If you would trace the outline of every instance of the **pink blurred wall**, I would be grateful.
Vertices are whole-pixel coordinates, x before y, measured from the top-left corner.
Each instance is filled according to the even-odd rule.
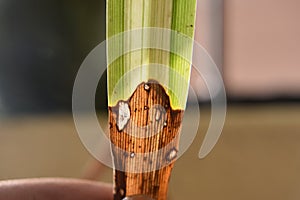
[[[300,0],[224,0],[224,75],[228,94],[235,96],[254,96],[269,97],[275,95],[300,94]]]

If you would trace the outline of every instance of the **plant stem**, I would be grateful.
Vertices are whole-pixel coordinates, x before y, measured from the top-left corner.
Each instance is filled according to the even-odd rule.
[[[187,97],[191,66],[191,59],[193,44],[196,0],[107,0],[108,74],[108,93],[110,136],[115,168],[115,200],[120,200],[128,196],[143,194],[158,200],[166,200],[169,179],[178,150],[179,134]],[[143,45],[147,43],[159,43],[164,44],[170,50],[149,48]],[[151,34],[142,28],[156,27],[159,34]],[[166,36],[160,33],[161,28],[173,30]],[[128,52],[136,43],[142,44],[141,48]],[[185,57],[175,53],[180,51]],[[191,40],[178,39],[188,37]],[[177,37],[178,33],[185,37]],[[131,32],[137,29],[142,31]],[[132,31],[125,34],[121,34],[127,31]],[[118,39],[110,39],[116,37]]]

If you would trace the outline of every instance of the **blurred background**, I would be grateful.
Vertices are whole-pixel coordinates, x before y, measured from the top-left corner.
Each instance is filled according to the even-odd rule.
[[[176,200],[187,198],[194,199],[268,199],[277,200],[282,199],[295,200],[300,198],[300,27],[298,20],[300,16],[300,0],[198,0],[198,9],[196,29],[196,40],[207,49],[222,73],[228,97],[228,109],[226,122],[221,138],[211,154],[203,160],[198,159],[198,152],[210,119],[209,103],[205,92],[199,92],[201,115],[199,133],[189,150],[176,163],[170,185],[169,198]],[[77,135],[71,114],[72,89],[76,74],[83,60],[92,49],[105,39],[105,0],[45,0],[41,1],[31,0],[0,0],[0,180],[22,178],[55,176],[85,178],[112,182],[112,170],[98,164],[83,147]],[[101,122],[105,127],[106,99],[106,78],[104,75],[99,83],[96,100]],[[202,81],[192,74],[192,85],[202,89]]]

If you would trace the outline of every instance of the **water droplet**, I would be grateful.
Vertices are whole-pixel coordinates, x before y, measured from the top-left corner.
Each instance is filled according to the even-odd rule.
[[[148,84],[144,84],[144,89],[147,91],[149,91],[150,87]]]
[[[119,191],[121,196],[124,196],[125,194],[124,188],[123,190],[121,187]]]
[[[119,108],[118,113],[117,126],[120,131],[122,131],[124,129],[128,122],[130,118],[130,111],[128,103],[124,102],[119,102],[118,107]]]
[[[148,110],[149,108],[146,106],[144,106],[144,110]]]
[[[156,121],[159,121],[161,118],[162,113],[161,112],[158,108],[156,111],[155,118]]]
[[[133,152],[130,153],[130,158],[134,158],[135,157],[135,153]]]
[[[163,125],[165,128],[167,126],[167,122],[164,122]]]
[[[177,156],[178,150],[176,148],[172,148],[167,154],[166,159],[169,163],[170,162],[176,158]]]

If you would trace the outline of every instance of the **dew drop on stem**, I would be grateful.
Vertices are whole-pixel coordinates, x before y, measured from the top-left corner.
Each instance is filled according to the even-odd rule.
[[[166,160],[169,162],[173,161],[177,156],[178,150],[176,148],[172,148],[167,154],[166,156]]]
[[[135,153],[133,152],[130,153],[130,158],[134,158],[135,157]]]
[[[124,102],[119,102],[118,105],[118,111],[117,126],[120,131],[122,131],[124,129],[128,122],[130,118],[130,111],[128,103]]]
[[[144,90],[149,91],[150,90],[150,86],[148,84],[144,84]]]

